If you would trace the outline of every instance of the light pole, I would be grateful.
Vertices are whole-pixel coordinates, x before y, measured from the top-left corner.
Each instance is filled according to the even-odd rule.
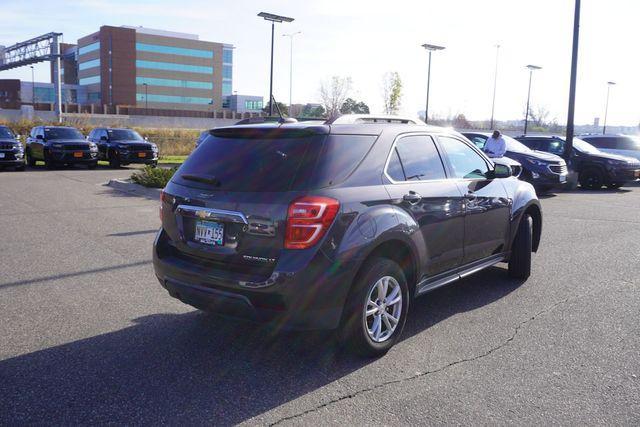
[[[530,99],[532,76],[534,70],[540,70],[542,67],[537,66],[533,65],[527,65],[526,68],[529,69],[530,74],[529,79],[528,91],[526,107],[525,121],[524,128],[524,132],[525,136],[527,134],[528,120],[529,115]]]
[[[569,167],[571,167],[570,161],[573,150],[574,124],[575,102],[576,91],[577,69],[578,56],[580,16],[581,0],[575,0],[573,33],[571,66],[570,79],[569,97],[565,144],[563,156],[566,160]]]
[[[603,135],[606,134],[607,120],[608,111],[609,97],[611,85],[612,86],[616,85],[616,83],[612,81],[608,81],[610,82],[607,82],[607,92],[605,108],[604,122],[603,129]]]
[[[430,91],[430,83],[431,61],[431,56],[433,51],[441,50],[445,49],[445,47],[434,45],[427,44],[423,44],[422,47],[428,51],[428,64],[427,93],[426,97],[425,118],[425,123],[428,123],[429,97]]]
[[[145,115],[147,115],[148,111],[148,85],[147,83],[143,83],[143,84],[145,91]]]
[[[301,31],[299,31],[289,34],[283,34],[284,37],[289,37],[290,39],[290,79],[289,108],[289,112],[291,115],[292,97],[292,89],[293,67],[293,40],[295,36],[301,34]]]
[[[496,91],[497,85],[498,63],[499,51],[500,45],[498,44],[494,47],[496,47],[496,53],[495,66],[494,79],[493,96],[492,103],[491,116],[490,127],[493,131],[494,125],[494,117],[495,107]]]
[[[35,111],[35,84],[34,71],[34,67],[32,66],[30,66],[32,75],[32,104]]]
[[[261,17],[268,21],[270,21],[272,25],[271,32],[271,51],[270,74],[269,104],[269,116],[273,116],[273,70],[274,48],[274,43],[275,23],[292,22],[294,18],[287,17],[264,12],[260,12],[257,16]]]

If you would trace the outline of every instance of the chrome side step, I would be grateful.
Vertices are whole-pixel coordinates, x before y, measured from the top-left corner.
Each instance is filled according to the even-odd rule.
[[[466,277],[503,261],[507,254],[499,254],[480,260],[459,268],[450,273],[444,273],[444,277],[436,278],[429,278],[422,281],[417,285],[417,295],[420,295],[451,283]]]

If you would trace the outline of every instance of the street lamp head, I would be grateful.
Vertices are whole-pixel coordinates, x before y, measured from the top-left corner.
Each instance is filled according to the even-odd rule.
[[[260,12],[257,16],[261,17],[268,21],[276,22],[280,23],[285,22],[290,22],[294,21],[294,18],[287,17],[269,13],[264,12]]]
[[[528,65],[525,67],[531,71],[535,70],[539,70],[543,68],[542,67],[534,65],[530,65],[532,64]]]
[[[445,50],[445,47],[436,45],[427,44],[423,44],[422,47],[429,51]]]
[[[616,85],[616,83],[612,81],[608,81],[607,84],[610,86]]]

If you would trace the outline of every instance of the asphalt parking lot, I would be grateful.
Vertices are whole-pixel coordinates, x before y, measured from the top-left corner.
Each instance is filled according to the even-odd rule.
[[[338,351],[325,333],[278,333],[266,327],[217,319],[182,304],[168,296],[155,279],[150,260],[152,240],[159,224],[157,202],[115,191],[103,185],[110,178],[127,178],[132,171],[98,168],[0,173],[0,425],[45,424],[374,424],[640,424],[640,185],[613,191],[589,192],[579,191],[543,198],[544,222],[541,247],[533,262],[533,274],[524,284],[508,279],[504,266],[495,267],[415,301],[401,342],[380,360],[362,360]]]

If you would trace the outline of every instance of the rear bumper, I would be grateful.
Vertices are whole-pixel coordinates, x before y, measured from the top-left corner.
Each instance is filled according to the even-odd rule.
[[[187,304],[222,316],[272,324],[279,328],[301,330],[326,329],[336,329],[339,325],[344,304],[355,273],[354,265],[342,265],[337,268],[319,251],[297,271],[281,271],[277,265],[269,277],[264,278],[266,286],[258,288],[242,286],[246,282],[247,274],[204,268],[196,262],[189,262],[166,253],[166,233],[161,229],[154,242],[153,263],[156,275],[160,283],[171,296]]]

